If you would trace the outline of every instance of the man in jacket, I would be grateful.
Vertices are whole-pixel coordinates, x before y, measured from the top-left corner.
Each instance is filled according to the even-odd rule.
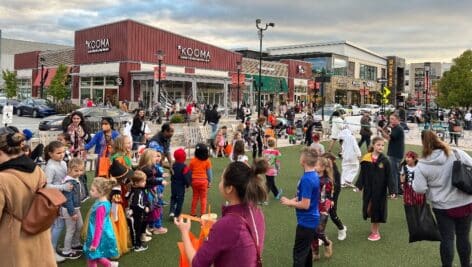
[[[365,141],[367,149],[370,145],[371,137],[372,133],[371,128],[371,120],[370,116],[368,112],[364,112],[362,117],[360,121],[361,127],[360,131],[361,139],[358,145],[360,149],[362,145]]]

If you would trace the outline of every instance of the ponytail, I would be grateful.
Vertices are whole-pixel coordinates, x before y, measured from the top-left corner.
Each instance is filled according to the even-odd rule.
[[[229,164],[224,173],[223,178],[223,184],[225,187],[232,186],[234,187],[241,202],[245,204],[262,202],[267,200],[267,190],[264,179],[260,176],[267,171],[268,167],[267,161],[263,159],[257,159],[252,167],[250,167],[246,164],[242,162],[233,162]]]

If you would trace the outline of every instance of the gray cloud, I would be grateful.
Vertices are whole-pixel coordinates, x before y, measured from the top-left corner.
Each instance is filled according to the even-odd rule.
[[[62,2],[58,0],[46,1],[19,0],[0,3],[0,23],[5,37],[72,44],[75,30],[127,18],[132,19],[226,48],[245,47],[256,49],[258,44],[254,19],[260,18],[265,22],[274,21],[277,27],[267,31],[264,37],[264,47],[302,43],[338,40],[349,40],[382,55],[397,55],[405,58],[409,61],[426,60],[433,60],[449,61],[471,47],[472,37],[471,18],[469,14],[472,9],[472,1],[455,1],[425,0],[400,1],[340,0],[336,1],[308,0],[260,0],[256,1],[250,0],[207,0],[187,1],[183,0],[121,1],[106,0],[102,1],[88,0]]]

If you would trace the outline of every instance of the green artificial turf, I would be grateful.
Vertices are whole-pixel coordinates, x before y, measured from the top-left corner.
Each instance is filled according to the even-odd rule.
[[[370,222],[362,220],[361,211],[361,194],[353,192],[352,189],[343,189],[340,196],[338,206],[338,215],[348,228],[346,240],[342,241],[337,240],[337,229],[330,220],[327,227],[327,235],[334,243],[333,255],[331,259],[323,259],[323,251],[321,247],[321,260],[313,266],[440,266],[439,247],[439,242],[424,242],[408,243],[408,233],[403,208],[402,199],[389,200],[388,207],[388,218],[386,224],[382,224],[380,229],[382,240],[375,242],[366,240],[370,230]],[[295,236],[296,220],[294,209],[282,206],[270,195],[268,206],[262,206],[266,220],[266,236],[263,254],[263,266],[292,266],[292,250]],[[175,242],[180,241],[180,234],[174,225],[165,217],[164,225],[170,230],[166,235],[154,235],[147,251],[141,252],[130,252],[119,259],[120,266],[178,266],[179,253]],[[279,188],[283,188],[285,197],[295,197],[297,182],[302,172],[299,162],[299,152],[302,146],[293,146],[280,149],[282,153],[282,161],[281,173],[276,179],[276,183]],[[212,159],[213,167],[214,181],[209,192],[208,200],[211,205],[211,210],[220,214],[223,201],[219,194],[217,185],[224,167],[230,162],[227,158]],[[77,260],[68,260],[59,266],[85,266],[85,261],[83,257]],[[184,213],[189,213],[192,192],[190,188],[185,195]],[[84,218],[93,200],[89,199],[82,207]],[[419,152],[421,147],[407,145],[406,149]],[[192,223],[192,231],[198,235],[198,225]],[[166,188],[165,199],[170,200],[170,188]],[[460,266],[456,253],[454,264]],[[167,206],[164,213],[168,214]]]

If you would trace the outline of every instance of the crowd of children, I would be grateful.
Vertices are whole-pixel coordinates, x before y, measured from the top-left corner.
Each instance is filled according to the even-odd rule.
[[[208,200],[208,191],[212,189],[213,172],[211,156],[227,156],[231,162],[240,162],[250,167],[252,163],[245,152],[252,149],[252,161],[261,158],[267,163],[264,179],[268,196],[270,192],[282,205],[295,208],[297,220],[296,236],[293,250],[294,266],[311,266],[311,262],[320,259],[320,246],[324,246],[324,258],[330,258],[333,254],[333,243],[325,233],[329,216],[338,230],[338,240],[346,240],[347,228],[338,216],[337,209],[341,187],[351,187],[362,193],[362,215],[365,220],[370,219],[371,223],[369,241],[381,240],[380,224],[387,221],[387,190],[392,186],[390,165],[383,151],[385,142],[382,137],[374,137],[368,152],[363,157],[355,138],[348,128],[340,130],[336,138],[341,144],[341,173],[336,163],[338,157],[326,152],[320,141],[320,134],[316,132],[312,135],[313,142],[301,152],[300,163],[304,171],[297,185],[297,194],[295,198],[283,197],[283,190],[275,184],[281,172],[282,153],[277,149],[277,134],[272,130],[274,119],[270,120],[272,132],[264,129],[266,120],[262,116],[253,125],[249,121],[237,127],[232,139],[228,139],[225,127],[220,128],[211,144],[197,144],[193,156],[187,165],[187,155],[184,149],[176,149],[173,154],[174,162],[167,173],[162,169],[163,151],[159,144],[140,151],[138,166],[133,166],[132,153],[132,139],[124,134],[93,142],[103,146],[99,151],[107,151],[110,166],[107,176],[93,179],[89,193],[85,171],[84,157],[75,157],[70,145],[71,141],[68,133],[60,134],[57,141],[53,141],[45,147],[44,155],[47,162],[44,168],[47,179],[47,186],[62,191],[67,200],[51,229],[52,245],[56,253],[56,260],[81,258],[82,254],[87,258],[88,266],[118,266],[118,262],[109,259],[116,259],[130,251],[140,252],[148,249],[147,243],[153,236],[167,233],[168,229],[164,225],[164,192],[170,178],[170,194],[169,218],[179,218],[184,209],[184,201],[187,189],[191,186],[192,196],[189,212],[191,216],[203,215],[207,212]],[[418,156],[410,150],[400,170],[404,190],[414,197],[418,203],[424,201],[424,194],[415,195],[411,188],[415,166]],[[81,213],[81,203],[90,196],[95,200],[85,220]],[[59,249],[58,242],[65,227],[63,247]],[[267,196],[261,204],[269,204]],[[84,236],[83,243],[80,238],[81,232]],[[198,203],[201,207],[197,213]]]

